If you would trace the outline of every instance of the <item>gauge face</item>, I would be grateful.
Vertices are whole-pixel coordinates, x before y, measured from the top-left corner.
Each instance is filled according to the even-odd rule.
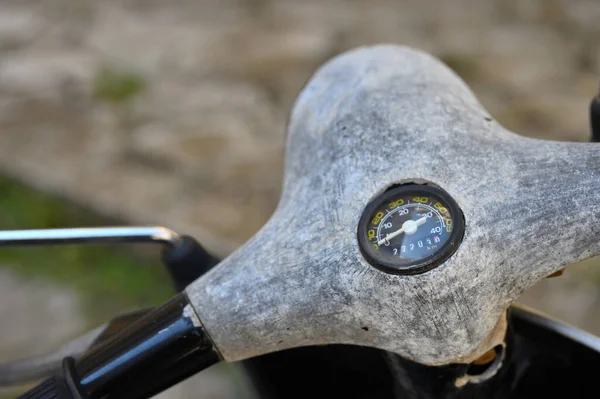
[[[454,200],[446,193],[440,189],[427,185],[410,184],[390,189],[368,205],[361,218],[358,230],[358,239],[361,251],[369,263],[387,272],[399,274],[416,274],[430,270],[446,260],[458,248],[464,232],[464,221],[462,213]]]

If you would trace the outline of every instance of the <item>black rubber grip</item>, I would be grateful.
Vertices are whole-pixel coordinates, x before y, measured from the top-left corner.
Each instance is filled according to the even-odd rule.
[[[48,378],[30,390],[18,397],[18,399],[86,399],[81,393],[77,381],[78,381],[75,369],[75,362],[73,358],[68,357],[63,360],[62,368],[60,374]]]
[[[44,381],[34,388],[20,396],[19,395],[19,399],[48,399],[71,398],[70,394],[63,380],[58,377],[50,377]]]

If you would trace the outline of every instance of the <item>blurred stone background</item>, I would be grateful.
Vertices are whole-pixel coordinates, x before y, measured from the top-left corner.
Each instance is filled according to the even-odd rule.
[[[559,140],[588,141],[588,104],[600,81],[600,3],[596,0],[460,0],[456,1],[326,0],[103,0],[1,0],[0,5],[0,166],[4,181],[0,182],[0,228],[41,227],[119,222],[164,225],[195,236],[214,252],[225,256],[260,228],[276,206],[281,183],[283,139],[287,114],[299,90],[317,67],[341,51],[362,45],[385,42],[404,44],[429,51],[444,61],[465,79],[487,109],[506,127],[526,135]],[[156,303],[170,295],[158,268],[145,251],[118,252],[108,249],[98,252],[41,252],[35,256],[18,251],[9,258],[0,254],[0,361],[48,349],[122,310]],[[600,333],[599,298],[600,266],[595,260],[568,270],[564,277],[542,282],[524,295],[524,301],[596,333]],[[170,391],[165,397],[199,397],[193,388],[202,383],[203,398],[245,397],[240,375],[231,380],[232,370],[223,367]],[[54,256],[65,262],[45,263]],[[86,217],[71,208],[84,208]]]

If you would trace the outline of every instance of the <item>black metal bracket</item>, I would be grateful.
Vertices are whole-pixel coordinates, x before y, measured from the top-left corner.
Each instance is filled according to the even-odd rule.
[[[591,137],[591,142],[600,142],[600,91],[598,95],[593,98],[590,104],[590,115]]]

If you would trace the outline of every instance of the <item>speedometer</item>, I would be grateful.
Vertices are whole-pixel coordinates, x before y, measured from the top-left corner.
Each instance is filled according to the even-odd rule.
[[[358,240],[361,251],[366,260],[374,266],[388,272],[398,274],[416,274],[431,270],[452,255],[459,245],[464,233],[464,218],[456,202],[445,192],[439,188],[429,185],[409,184],[390,189],[374,200],[367,206],[360,220],[358,230]]]

